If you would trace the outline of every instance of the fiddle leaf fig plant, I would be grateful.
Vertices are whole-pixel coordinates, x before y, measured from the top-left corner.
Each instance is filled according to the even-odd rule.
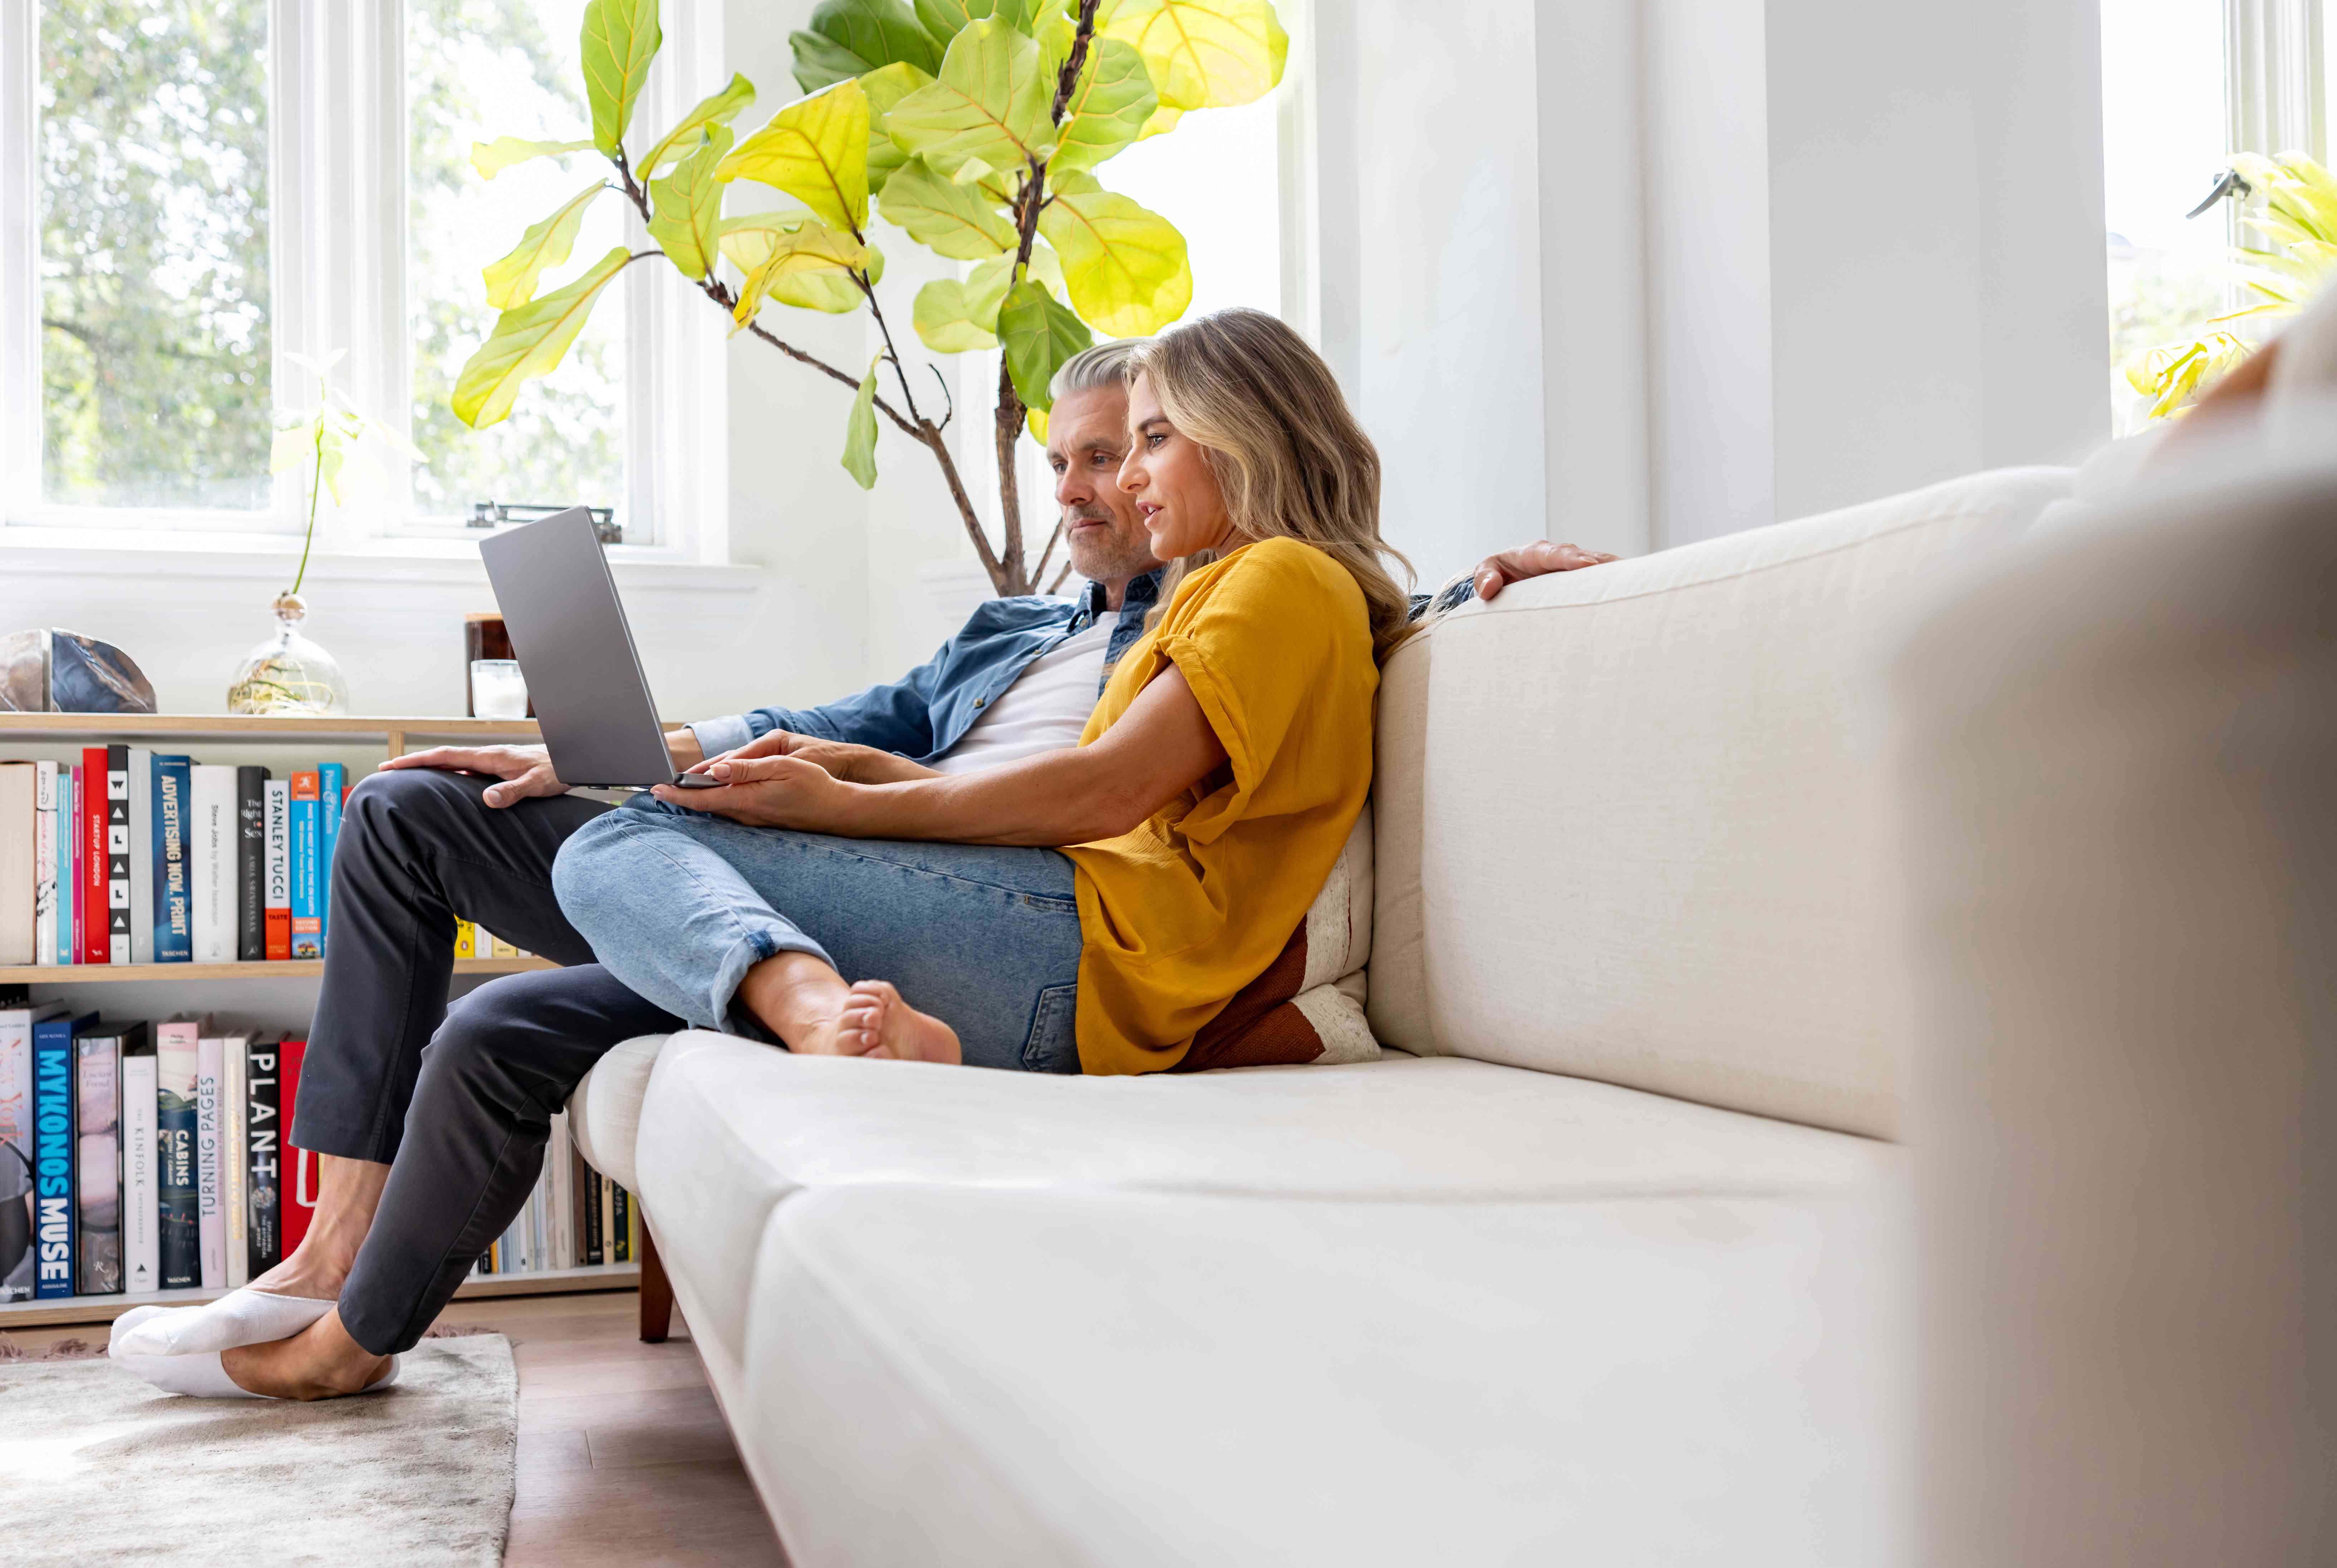
[[[607,285],[629,265],[662,257],[743,332],[851,391],[841,463],[863,488],[874,485],[879,417],[930,453],[997,593],[1040,592],[1061,539],[1059,527],[1034,555],[1025,548],[1014,452],[1025,431],[1042,433],[1055,370],[1095,337],[1151,335],[1184,314],[1193,291],[1185,239],[1167,219],[1106,188],[1096,170],[1137,141],[1172,131],[1185,113],[1254,102],[1281,79],[1288,40],[1268,0],[824,0],[791,42],[798,98],[743,135],[734,123],[756,96],[744,76],[701,101],[635,159],[631,122],[660,40],[657,0],[590,0],[580,40],[592,134],[567,141],[501,137],[473,146],[472,164],[486,179],[520,161],[593,151],[610,171],[526,229],[513,250],[484,271],[487,300],[502,313],[490,336],[460,373],[451,404],[475,429],[505,417],[526,383],[556,369]],[[1003,531],[993,542],[968,494],[945,433],[954,415],[945,392],[939,419],[918,403],[914,377],[876,295],[885,259],[870,235],[872,214],[966,272],[924,284],[913,302],[910,328],[929,355],[1001,350],[992,430]],[[865,310],[883,346],[858,375],[788,343],[774,306],[839,315]],[[612,248],[569,281],[539,295],[543,274],[564,266],[589,207],[609,190],[633,207],[656,249]],[[777,192],[781,206],[727,210],[740,180]]]

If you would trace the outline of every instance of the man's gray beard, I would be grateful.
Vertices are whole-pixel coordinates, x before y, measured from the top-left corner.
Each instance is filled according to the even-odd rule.
[[[1094,581],[1132,576],[1153,566],[1147,539],[1140,535],[1136,541],[1122,541],[1117,531],[1105,536],[1114,545],[1108,554],[1100,554],[1094,548],[1105,541],[1075,537],[1070,546],[1070,561],[1076,575]],[[1073,511],[1066,523],[1081,520],[1100,521],[1110,527],[1118,521],[1109,511]]]

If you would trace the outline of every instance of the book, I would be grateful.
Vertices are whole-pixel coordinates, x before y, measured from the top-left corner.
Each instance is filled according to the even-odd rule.
[[[151,1031],[141,1026],[132,1037],[125,1037],[122,1062],[122,1125],[123,1156],[123,1261],[125,1290],[132,1292],[150,1291],[160,1288],[157,1164],[157,1057]]]
[[[153,784],[152,755],[149,747],[128,747],[126,776],[129,788],[128,841],[131,847],[131,902],[132,962],[152,963],[154,911],[153,889],[154,861],[151,852]]]
[[[249,1046],[246,1087],[244,1160],[248,1274],[256,1279],[281,1261],[279,1206],[281,1120],[279,1099],[279,1048],[272,1039],[256,1037]]]
[[[105,802],[107,962],[128,966],[133,956],[130,908],[132,885],[129,814],[128,749],[127,745],[107,746]]]
[[[0,762],[0,965],[32,965],[35,959],[36,908],[35,849],[37,839],[37,772],[31,762]]]
[[[196,1087],[196,1183],[200,1271],[202,1289],[216,1290],[225,1287],[225,1241],[221,1102],[224,1086],[224,1037],[213,1033],[207,1020],[199,1036]]]
[[[60,807],[60,916],[66,955],[60,962],[76,965],[83,960],[86,950],[82,912],[81,845],[83,838],[81,770],[78,765],[64,770],[67,776],[61,783]]]
[[[474,922],[457,918],[455,928],[454,957],[458,960],[477,957],[477,930]]]
[[[74,1068],[73,1045],[81,1030],[97,1026],[95,1013],[75,1018],[64,1015],[35,1020],[32,1027],[34,1100],[34,1180],[35,1300],[73,1296],[76,1273],[73,1171]]]
[[[598,1174],[588,1165],[582,1167],[582,1195],[583,1210],[582,1262],[587,1266],[599,1265],[602,1261],[602,1220],[598,1191]]]
[[[490,945],[490,951],[480,955],[484,957],[490,956],[500,959],[519,957],[519,951],[513,944],[499,936],[483,931]]]
[[[319,815],[317,900],[319,954],[328,949],[331,918],[330,899],[333,865],[347,787],[345,765],[328,762],[319,765]]]
[[[261,961],[267,957],[264,911],[266,836],[264,808],[267,769],[254,765],[236,768],[237,811],[236,895],[237,958],[240,961]]]
[[[51,1003],[36,1007],[23,999],[20,993],[0,1000],[0,1302],[31,1300],[35,1290],[35,1107],[33,1034],[34,1024],[66,1013],[64,1003]]]
[[[249,1283],[245,1151],[247,1144],[246,1110],[249,1035],[231,1032],[224,1037],[224,1057],[220,1106],[221,1134],[221,1209],[225,1236],[225,1285],[231,1290]]]
[[[230,963],[236,959],[234,901],[235,842],[235,769],[229,765],[195,764],[191,768],[188,846],[194,962]]]
[[[105,911],[107,898],[106,830],[106,747],[84,747],[78,774],[78,811],[76,829],[77,896],[79,902],[77,963],[91,964],[110,962]]]
[[[156,1030],[158,1180],[157,1188],[159,1273],[161,1289],[200,1286],[202,1279],[198,1133],[200,1057],[200,1041],[207,1021],[182,1015],[161,1024]]]
[[[611,1183],[612,1206],[615,1221],[612,1261],[619,1263],[631,1262],[632,1255],[631,1242],[631,1196],[625,1188]]]
[[[60,775],[57,763],[46,759],[35,763],[35,862],[34,866],[35,964],[52,967],[62,962],[59,931],[59,824]]]
[[[83,1032],[73,1042],[75,1070],[74,1229],[76,1236],[75,1292],[83,1295],[120,1293],[123,1290],[121,1068],[124,1027],[101,1025]]]
[[[547,1185],[552,1224],[551,1246],[552,1267],[573,1268],[576,1257],[574,1205],[572,1200],[574,1156],[567,1115],[564,1111],[552,1113],[542,1180]]]
[[[192,960],[192,912],[188,859],[192,765],[187,755],[156,755],[152,758],[154,809],[151,850],[154,862],[154,957],[158,963]]]
[[[264,957],[270,961],[290,959],[289,781],[270,779],[263,784],[264,850],[263,862],[263,897]]]
[[[290,780],[291,955],[295,959],[321,958],[321,930],[318,897],[318,774],[313,770],[294,772]]]
[[[281,1119],[280,1123],[279,1232],[282,1253],[287,1257],[296,1251],[305,1236],[317,1202],[318,1177],[314,1154],[298,1148],[289,1136],[295,1125],[298,1087],[305,1053],[305,1040],[286,1039],[279,1044]]]

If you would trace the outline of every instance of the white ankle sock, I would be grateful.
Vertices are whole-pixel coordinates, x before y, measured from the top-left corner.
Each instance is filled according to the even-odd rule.
[[[335,1307],[334,1301],[282,1296],[243,1287],[203,1306],[172,1309],[138,1308],[117,1321],[109,1345],[116,1356],[165,1357],[215,1354],[230,1349],[288,1338],[304,1330]]]
[[[220,1353],[193,1353],[157,1356],[124,1355],[117,1348],[112,1357],[128,1369],[166,1392],[197,1398],[272,1398],[241,1388],[225,1372]],[[358,1392],[370,1393],[386,1389],[396,1382],[402,1368],[402,1357],[392,1356],[389,1368],[379,1379]]]

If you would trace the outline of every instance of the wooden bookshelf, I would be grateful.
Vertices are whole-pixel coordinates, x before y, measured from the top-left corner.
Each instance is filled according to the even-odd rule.
[[[170,740],[246,746],[303,741],[378,747],[386,759],[428,745],[532,742],[541,738],[536,721],[439,717],[0,713],[0,742]],[[259,979],[316,981],[323,971],[321,959],[244,962],[0,966],[0,983],[68,988],[133,982],[210,982]],[[185,1306],[215,1300],[223,1290],[179,1290],[168,1291],[71,1297],[0,1304],[0,1329],[104,1323],[140,1305]],[[638,1288],[640,1265],[628,1263],[470,1278],[457,1290],[457,1300]],[[456,959],[453,969],[457,976],[491,976],[557,967],[545,959],[531,957]]]
[[[138,1306],[181,1307],[206,1303],[227,1293],[221,1290],[182,1289],[161,1291],[70,1297],[0,1304],[0,1330],[110,1322]],[[470,1277],[457,1289],[455,1300],[464,1300],[532,1295],[634,1290],[640,1285],[640,1266],[630,1262],[571,1269]]]

